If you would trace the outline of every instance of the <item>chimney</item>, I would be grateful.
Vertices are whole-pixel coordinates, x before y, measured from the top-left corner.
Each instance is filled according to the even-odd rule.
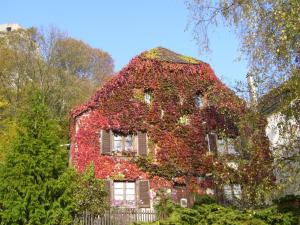
[[[250,101],[251,107],[255,110],[256,110],[257,104],[257,96],[255,84],[253,76],[253,74],[249,72],[246,77],[247,77],[249,93],[250,97]]]

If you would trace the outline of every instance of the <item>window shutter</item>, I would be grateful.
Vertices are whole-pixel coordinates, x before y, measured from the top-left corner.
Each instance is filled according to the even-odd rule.
[[[140,208],[149,208],[150,206],[150,200],[149,185],[149,181],[145,180],[141,181],[138,181],[138,194],[139,204],[138,204]]]
[[[213,153],[217,153],[217,135],[212,133],[210,134],[208,134],[208,143],[209,151]]]
[[[101,130],[101,153],[104,154],[110,154],[111,152],[111,136],[110,132],[105,130]]]
[[[112,190],[113,192],[112,187],[112,181],[110,180],[105,180],[105,187],[108,194],[108,201],[109,205],[110,205],[112,198]]]
[[[138,132],[138,155],[141,156],[147,156],[147,134],[144,132]]]

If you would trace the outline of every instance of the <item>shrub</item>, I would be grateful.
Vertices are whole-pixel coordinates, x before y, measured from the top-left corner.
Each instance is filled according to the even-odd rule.
[[[216,201],[214,197],[215,196],[207,195],[197,195],[195,200],[194,207],[199,206],[203,204],[211,204],[216,203]]]
[[[174,203],[171,199],[171,197],[169,193],[168,193],[166,189],[162,189],[158,191],[157,194],[155,201],[154,207],[157,213],[158,218],[165,218],[169,216],[174,210],[176,207],[180,207]]]
[[[214,204],[202,204],[191,209],[187,208],[175,208],[170,217],[165,220],[160,221],[152,223],[139,223],[146,225],[153,225],[157,224],[162,225],[198,225],[202,224],[213,225],[224,225],[228,224],[233,225],[295,225],[299,224],[299,218],[291,213],[280,213],[275,205],[266,209],[254,210],[242,211],[228,207],[224,207],[220,205],[212,203]]]

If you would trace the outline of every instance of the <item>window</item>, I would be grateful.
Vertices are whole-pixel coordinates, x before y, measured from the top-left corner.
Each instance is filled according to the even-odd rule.
[[[161,110],[161,113],[160,118],[162,119],[164,116],[165,115],[165,111],[163,110]]]
[[[179,123],[183,125],[188,125],[190,122],[188,115],[184,115],[179,118]]]
[[[223,154],[225,154],[227,150],[226,143],[227,142],[223,139],[218,139],[217,147],[218,149],[218,153]]]
[[[113,201],[114,206],[135,207],[136,203],[136,197],[135,182],[114,182],[114,203]]]
[[[225,196],[228,200],[241,199],[241,193],[242,193],[241,189],[241,185],[237,184],[232,184],[234,185],[225,185],[224,188],[224,194]]]
[[[185,198],[181,198],[180,201],[180,205],[181,207],[185,207],[186,209],[187,205],[187,199]]]
[[[133,135],[121,136],[123,135],[114,134],[113,145],[113,150],[117,152],[128,151],[133,151],[134,149],[134,137]]]
[[[150,104],[152,99],[152,92],[149,90],[148,90],[144,92],[144,101],[148,104]]]
[[[10,27],[6,27],[6,31],[8,32],[12,31],[12,28]]]
[[[133,138],[130,134],[129,136],[126,136],[125,139],[125,149],[124,147],[125,151],[129,151],[133,149]]]
[[[228,154],[236,154],[236,151],[234,141],[233,139],[228,139],[227,142],[227,150]]]
[[[234,139],[218,139],[218,153],[223,154],[236,154],[237,152],[236,153],[235,143]]]
[[[122,138],[123,140],[122,136],[118,135],[114,135],[114,150],[119,152],[122,151]]]
[[[195,104],[197,108],[200,108],[204,106],[203,97],[201,94],[197,94],[195,98]]]

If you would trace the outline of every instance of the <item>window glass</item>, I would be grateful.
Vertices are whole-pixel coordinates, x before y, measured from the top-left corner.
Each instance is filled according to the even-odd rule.
[[[114,204],[117,206],[131,207],[135,207],[135,201],[136,197],[135,192],[135,182],[114,182]]]
[[[122,136],[118,135],[114,135],[114,150],[117,151],[121,151],[122,149]]]
[[[224,185],[224,194],[227,199],[231,200],[232,198],[232,190],[231,185]]]
[[[199,108],[203,107],[204,103],[203,105],[203,97],[199,94],[197,94],[195,98],[195,104],[197,108]]]
[[[152,99],[151,92],[149,91],[145,91],[144,94],[144,101],[148,104],[152,103],[151,102],[151,97]]]
[[[124,183],[122,182],[114,182],[114,187],[118,189],[123,189],[124,185]]]
[[[234,140],[232,139],[228,139],[228,143],[227,146],[228,150],[228,154],[236,154],[236,148],[235,150]]]
[[[189,118],[189,116],[188,115],[184,115],[179,118],[179,123],[183,125],[188,125],[190,123]]]
[[[134,189],[135,189],[135,183],[133,182],[129,182],[127,183],[126,184],[127,188]]]
[[[234,184],[233,187],[233,192],[235,197],[240,199],[241,197],[242,190],[241,189],[241,185],[237,184]]]
[[[217,147],[218,149],[218,153],[223,154],[225,154],[226,150],[226,141],[223,139],[218,139]]]
[[[125,139],[125,149],[126,151],[133,150],[133,138],[130,134],[129,136],[126,136]]]

